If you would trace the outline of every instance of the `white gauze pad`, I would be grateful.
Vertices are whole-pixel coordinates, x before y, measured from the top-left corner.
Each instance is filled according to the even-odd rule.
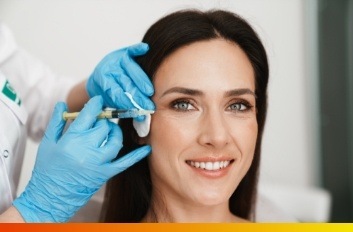
[[[145,120],[141,122],[137,121],[134,118],[133,121],[133,126],[135,129],[139,137],[146,137],[148,134],[150,130],[151,116],[152,115],[148,114],[146,115],[145,116]],[[136,108],[140,110],[145,110],[135,102],[130,93],[126,92],[125,91],[125,95],[129,98],[131,102]]]

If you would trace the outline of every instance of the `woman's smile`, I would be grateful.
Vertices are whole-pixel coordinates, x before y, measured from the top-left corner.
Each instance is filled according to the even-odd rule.
[[[225,176],[228,172],[232,165],[235,160],[234,159],[224,158],[218,158],[215,162],[214,160],[213,162],[214,158],[201,158],[203,159],[190,160],[186,160],[186,164],[191,167],[192,171],[193,171],[198,174],[208,178],[219,178]]]

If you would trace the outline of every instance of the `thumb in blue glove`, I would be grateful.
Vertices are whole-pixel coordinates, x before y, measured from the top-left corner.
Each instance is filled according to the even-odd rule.
[[[151,150],[150,146],[145,146],[135,150],[118,160],[111,162],[116,156],[122,146],[122,133],[119,126],[105,119],[97,120],[97,115],[101,112],[103,105],[103,101],[102,97],[98,96],[93,98],[88,102],[75,120],[64,134],[63,133],[65,122],[62,118],[62,114],[67,108],[64,103],[58,103],[54,110],[53,116],[44,135],[43,139],[40,144],[34,169],[30,180],[21,196],[15,200],[13,204],[20,213],[26,222],[64,222],[69,220],[79,208],[86,204],[91,197],[107,180],[131,166],[149,154]]]
[[[134,57],[146,54],[149,48],[146,43],[138,43],[138,44],[127,47],[113,52],[104,57],[96,67],[94,71],[87,81],[86,88],[90,97],[100,95],[103,97],[105,106],[123,109],[132,109],[134,107],[129,99],[125,94],[125,92],[131,94],[133,98],[143,109],[150,110],[154,110],[155,106],[149,97],[154,93],[154,88],[149,78],[139,65],[134,61]],[[141,121],[145,118],[144,117],[137,118]]]

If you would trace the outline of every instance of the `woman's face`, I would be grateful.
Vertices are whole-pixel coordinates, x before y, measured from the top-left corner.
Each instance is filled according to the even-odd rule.
[[[165,201],[175,201],[190,206],[223,205],[227,204],[230,197],[250,167],[254,153],[258,130],[256,116],[254,71],[246,55],[239,46],[234,43],[221,39],[216,39],[208,41],[197,42],[179,49],[166,58],[158,69],[154,78],[155,94],[152,99],[156,105],[156,111],[152,117],[151,130],[147,139],[152,147],[152,153],[149,157],[151,176],[154,188],[163,194]]]

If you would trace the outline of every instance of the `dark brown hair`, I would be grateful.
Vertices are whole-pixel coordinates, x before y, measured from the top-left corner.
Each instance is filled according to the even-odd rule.
[[[152,80],[158,68],[166,57],[183,46],[196,42],[222,38],[235,43],[246,53],[252,65],[255,75],[255,88],[257,112],[258,133],[254,157],[249,170],[232,195],[229,201],[230,211],[235,215],[249,220],[253,220],[260,155],[261,143],[267,108],[267,87],[269,72],[266,52],[257,34],[246,21],[234,13],[222,10],[201,11],[195,10],[183,10],[168,15],[160,19],[150,27],[143,38],[143,42],[149,44],[150,49],[146,55],[137,58],[136,60]],[[147,157],[141,161],[110,180],[107,185],[101,220],[105,222],[139,222],[146,215],[151,203],[152,186]],[[137,135],[133,128],[131,119],[119,121],[124,134],[123,148],[117,156],[120,157],[139,146],[136,142]]]

